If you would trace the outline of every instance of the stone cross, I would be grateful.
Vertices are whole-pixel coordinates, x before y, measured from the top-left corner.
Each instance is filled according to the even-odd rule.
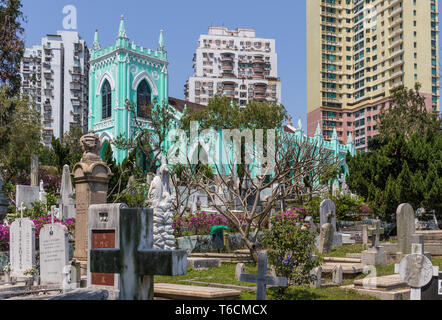
[[[20,210],[21,214],[20,213],[20,218],[23,219],[23,210],[25,209],[24,202],[23,202],[19,205],[21,206],[16,209]]]
[[[372,248],[376,248],[379,247],[380,240],[380,236],[384,233],[384,228],[381,228],[381,221],[377,219],[378,220],[373,221],[373,223],[372,228],[368,228],[369,233],[372,237]]]
[[[399,273],[402,280],[408,284],[411,288],[410,300],[421,300],[421,288],[424,287],[431,282],[432,278],[439,275],[439,267],[433,267],[431,260],[424,255],[422,244],[412,244],[411,254],[406,255],[401,261],[400,264],[395,264],[395,273]]]
[[[153,209],[131,209],[125,208],[120,210],[119,217],[119,249],[91,249],[89,253],[90,261],[90,273],[97,273],[112,274],[119,273],[120,300],[153,300],[153,275],[173,276],[184,275],[187,273],[187,252],[184,250],[157,250],[153,249]]]
[[[288,282],[287,278],[279,277],[272,277],[267,275],[267,252],[261,251],[258,256],[258,273],[257,275],[241,273],[239,277],[239,281],[246,282],[257,283],[257,289],[256,300],[266,300],[266,286],[268,285],[284,287],[288,287]]]

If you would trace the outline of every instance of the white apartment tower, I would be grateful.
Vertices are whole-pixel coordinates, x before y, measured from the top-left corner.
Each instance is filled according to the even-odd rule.
[[[88,89],[89,55],[86,42],[80,38],[77,32],[69,31],[58,31],[56,35],[48,35],[42,39],[41,45],[26,49],[21,65],[22,85],[22,93],[29,96],[33,107],[40,111],[43,127],[43,140],[46,145],[50,145],[52,135],[59,138],[73,127],[81,127],[86,133],[88,121]]]
[[[200,36],[196,52],[193,59],[194,75],[187,80],[185,87],[186,100],[203,105],[207,105],[210,99],[218,94],[228,97],[244,106],[250,101],[254,100],[281,103],[281,86],[277,70],[277,56],[274,39],[257,38],[255,30],[239,28],[235,30],[230,30],[226,27],[209,27],[209,32]]]

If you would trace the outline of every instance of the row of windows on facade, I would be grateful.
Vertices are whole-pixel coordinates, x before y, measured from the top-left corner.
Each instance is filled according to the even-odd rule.
[[[148,118],[149,112],[149,106],[151,105],[151,101],[152,97],[150,88],[145,80],[142,80],[137,89],[137,105],[136,109],[137,117],[142,118]],[[112,117],[112,90],[109,82],[106,80],[103,85],[101,90],[102,102],[102,119],[107,119]]]
[[[206,44],[211,44],[213,43],[219,46],[222,44],[232,46],[234,45],[234,40],[228,40],[230,41],[225,40],[221,40],[217,39],[218,40],[212,39],[203,39],[203,43]],[[264,43],[262,42],[255,42],[254,41],[253,46],[259,48],[262,46],[264,46],[267,48],[271,47],[269,42]],[[250,47],[252,44],[252,42],[248,41],[240,41],[240,45],[243,46]]]
[[[212,82],[204,82],[196,81],[195,84],[195,88],[201,88],[205,87],[212,88],[214,87],[214,83]],[[240,85],[240,90],[247,90],[247,86],[245,85]],[[223,87],[224,85],[224,84],[220,82],[221,83],[217,83],[217,88],[219,89]],[[249,84],[248,87],[249,89],[253,89],[257,86],[254,84]],[[274,90],[278,89],[277,88],[277,85],[271,85],[271,89]],[[236,87],[234,88],[238,87],[238,84],[232,84]],[[261,86],[267,86],[266,84],[262,84]]]

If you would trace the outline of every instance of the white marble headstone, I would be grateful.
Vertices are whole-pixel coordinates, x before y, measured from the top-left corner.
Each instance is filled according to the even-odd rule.
[[[32,220],[28,218],[20,218],[22,219],[17,219],[10,225],[10,251],[11,275],[13,277],[23,277],[25,271],[35,267],[35,226]]]
[[[71,180],[70,170],[68,165],[63,166],[63,170],[60,194],[61,192],[61,200],[60,207],[62,215],[62,220],[68,219],[75,218],[75,200],[73,199],[74,191]]]
[[[40,276],[41,284],[62,284],[63,280],[63,269],[68,265],[69,261],[68,229],[60,223],[56,223],[54,224],[48,224],[43,227],[40,232]]]

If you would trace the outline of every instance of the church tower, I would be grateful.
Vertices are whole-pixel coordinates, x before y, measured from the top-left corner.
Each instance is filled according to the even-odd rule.
[[[115,44],[106,48],[101,48],[98,37],[98,29],[95,33],[93,47],[91,51],[89,82],[89,129],[99,135],[101,142],[105,144],[120,136],[130,139],[135,132],[135,116],[138,123],[142,123],[145,128],[149,128],[148,115],[148,105],[156,106],[168,102],[168,73],[167,68],[168,64],[162,31],[160,33],[157,50],[143,48],[130,41],[127,36],[123,17],[121,17],[118,35]],[[121,163],[129,154],[126,150],[112,149],[117,162]],[[135,112],[130,112],[126,106],[127,100],[135,106]]]

